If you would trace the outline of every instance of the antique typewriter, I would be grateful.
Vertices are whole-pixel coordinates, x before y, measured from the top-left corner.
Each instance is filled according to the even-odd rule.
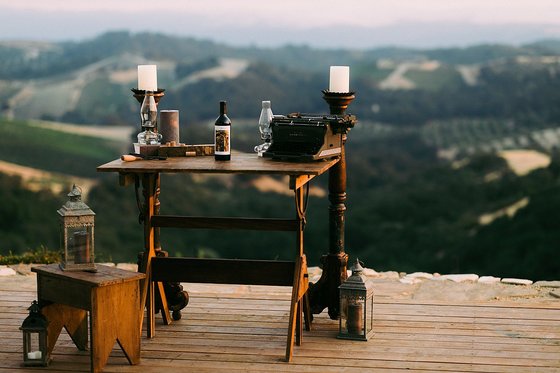
[[[327,115],[294,113],[286,116],[274,116],[271,123],[272,135],[272,142],[269,148],[263,155],[264,157],[291,161],[310,161],[339,156],[342,150],[343,136],[348,130],[354,126],[357,118],[353,115]]]

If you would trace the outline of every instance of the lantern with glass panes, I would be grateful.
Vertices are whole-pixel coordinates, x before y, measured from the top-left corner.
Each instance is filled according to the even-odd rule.
[[[30,311],[29,314],[23,322],[20,328],[23,333],[23,354],[24,366],[47,366],[50,360],[47,341],[48,334],[48,320],[41,314],[40,307],[37,301],[33,301],[31,305],[28,309]]]
[[[340,296],[340,307],[339,330],[337,338],[367,341],[369,337],[373,334],[373,312],[374,308],[373,297],[373,285],[363,273],[363,268],[359,260],[358,259],[351,269],[353,274],[343,283],[339,286]]]
[[[96,271],[94,260],[94,219],[95,213],[81,200],[82,192],[80,188],[74,185],[71,192],[68,194],[69,200],[57,211],[60,217],[61,233],[61,244],[63,251],[63,257],[60,266],[63,270],[72,271]]]

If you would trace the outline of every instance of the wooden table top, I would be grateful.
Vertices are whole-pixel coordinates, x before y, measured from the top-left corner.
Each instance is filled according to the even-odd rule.
[[[74,281],[79,282],[92,287],[98,287],[111,285],[131,281],[139,280],[144,278],[147,276],[142,273],[129,271],[104,265],[96,265],[97,272],[75,271],[63,271],[57,263],[53,264],[34,267],[30,271],[43,275],[67,279],[71,279]],[[59,290],[64,291],[64,289]]]
[[[170,157],[165,160],[141,160],[126,162],[118,159],[102,165],[97,168],[97,172],[142,173],[204,173],[227,174],[271,174],[297,176],[304,175],[319,176],[339,161],[338,158],[308,162],[288,162],[259,157],[255,154],[245,153],[232,153],[230,161],[215,161],[214,156],[180,157]]]

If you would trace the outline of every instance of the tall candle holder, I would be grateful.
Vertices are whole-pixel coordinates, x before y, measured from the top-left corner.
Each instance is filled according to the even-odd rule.
[[[142,90],[134,88],[130,89],[133,93],[133,95],[141,105],[143,102],[144,98],[146,94],[146,90]],[[152,93],[156,102],[157,105],[161,99],[162,99],[164,95],[165,89],[158,89]]]
[[[323,270],[321,278],[316,283],[310,284],[309,294],[312,314],[318,314],[328,307],[328,313],[331,319],[336,320],[340,315],[340,300],[338,288],[347,278],[347,268],[348,256],[345,252],[344,233],[345,229],[346,193],[346,174],[345,145],[347,134],[351,127],[343,127],[338,129],[342,134],[342,147],[339,162],[329,170],[329,249],[329,253],[321,258]],[[355,98],[355,92],[334,92],[323,90],[323,99],[328,103],[331,115],[344,115],[348,106]]]
[[[344,115],[345,112],[350,103],[355,99],[355,92],[348,92],[344,93],[338,92],[331,92],[327,90],[323,90],[323,99],[328,103],[330,110],[330,114],[337,115]]]
[[[182,284],[175,282],[164,282],[163,285],[165,295],[169,309],[173,312],[172,316],[174,320],[178,320],[182,317],[181,310],[188,304],[189,298],[188,292],[183,290]],[[153,96],[157,106],[164,95],[165,89],[158,89],[154,92],[132,88],[133,95],[141,106],[148,91]],[[154,247],[155,255],[161,257],[167,257],[169,252],[162,250],[160,238],[160,227],[154,228]],[[156,179],[155,191],[154,214],[159,216],[160,210],[160,203],[159,199],[160,189],[160,179],[158,176]],[[162,310],[163,308],[158,294],[160,290],[156,286],[156,311]],[[148,260],[144,257],[145,252],[138,253],[138,265],[140,266],[143,260]],[[144,210],[140,215],[140,221],[144,223]],[[147,195],[147,191],[144,190],[144,195]]]

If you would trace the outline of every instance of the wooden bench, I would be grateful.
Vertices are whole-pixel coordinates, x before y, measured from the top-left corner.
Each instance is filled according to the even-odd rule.
[[[86,350],[88,341],[88,323],[87,312],[89,312],[90,348],[90,360],[91,372],[101,372],[106,363],[116,341],[123,351],[130,364],[135,365],[140,363],[140,333],[143,308],[140,303],[140,291],[139,280],[144,279],[146,274],[117,269],[117,268],[100,265],[97,272],[69,271],[62,271],[57,263],[32,268],[32,271],[37,273],[37,288],[39,305],[43,306],[42,312],[49,321],[48,332],[48,348],[51,353],[64,326],[79,350]]]

